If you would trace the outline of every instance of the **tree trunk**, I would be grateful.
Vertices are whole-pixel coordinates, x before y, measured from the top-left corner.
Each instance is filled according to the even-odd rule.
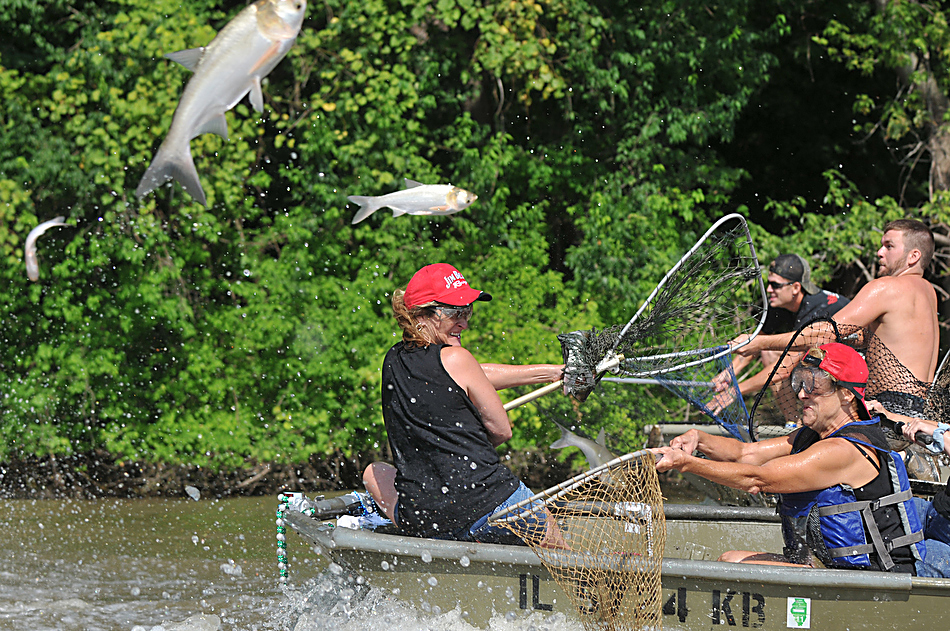
[[[906,65],[897,69],[898,77],[904,87],[917,93],[921,96],[928,114],[927,122],[924,128],[925,135],[919,151],[926,151],[930,157],[929,191],[932,201],[936,192],[950,189],[950,127],[943,122],[950,105],[950,100],[940,89],[934,77],[928,57],[921,58],[915,53],[909,53],[909,60]],[[884,12],[889,0],[873,0],[876,10],[880,13]],[[913,73],[922,71],[925,78],[921,81],[913,81]]]

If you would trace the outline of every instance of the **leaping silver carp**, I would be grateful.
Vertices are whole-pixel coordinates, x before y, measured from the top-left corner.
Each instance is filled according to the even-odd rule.
[[[381,208],[388,207],[392,209],[394,217],[405,214],[420,215],[447,215],[465,209],[477,199],[476,195],[463,189],[450,185],[427,185],[405,178],[406,189],[380,196],[347,196],[350,202],[360,205],[361,208],[352,220],[351,224],[359,223]]]
[[[190,139],[204,133],[215,133],[227,140],[228,132],[225,114],[250,92],[250,102],[256,111],[263,112],[261,79],[270,73],[291,48],[301,28],[306,8],[306,0],[259,0],[243,10],[224,27],[207,47],[178,51],[164,56],[195,72],[185,88],[168,133],[136,190],[139,199],[169,179],[175,179],[195,199],[207,207],[207,203],[190,150]]]
[[[24,249],[24,255],[27,273],[29,280],[36,282],[39,278],[39,270],[36,247],[36,240],[49,229],[53,227],[70,225],[64,222],[65,216],[60,216],[55,218],[41,223],[31,230],[27,236]]]
[[[588,462],[590,470],[615,459],[615,456],[605,447],[605,434],[602,428],[596,442],[580,436],[571,431],[555,421],[555,423],[561,431],[561,437],[549,446],[552,448],[558,449],[566,447],[576,447],[581,450]]]

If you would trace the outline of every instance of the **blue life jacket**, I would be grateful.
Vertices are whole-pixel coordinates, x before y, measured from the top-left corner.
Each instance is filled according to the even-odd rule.
[[[864,497],[858,498],[854,489],[847,485],[839,484],[826,489],[800,493],[782,494],[779,510],[782,517],[786,556],[793,562],[808,563],[808,549],[827,567],[912,572],[915,561],[924,559],[926,551],[923,541],[923,530],[912,502],[912,495],[906,470],[900,456],[886,447],[882,433],[879,446],[848,436],[838,436],[844,431],[858,432],[869,439],[880,431],[879,421],[875,419],[855,421],[842,427],[829,437],[841,437],[855,444],[860,444],[877,452],[880,463],[878,476],[862,488]],[[800,453],[816,441],[800,440],[798,436],[792,453]]]

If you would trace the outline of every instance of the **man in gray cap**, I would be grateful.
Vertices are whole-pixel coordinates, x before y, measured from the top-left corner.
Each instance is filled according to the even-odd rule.
[[[811,280],[810,268],[806,260],[797,254],[782,254],[775,259],[769,267],[767,291],[769,310],[762,334],[784,333],[797,330],[808,322],[821,317],[831,317],[849,303],[849,299],[835,293],[819,289]]]
[[[761,333],[767,335],[786,333],[797,330],[807,323],[818,318],[831,317],[849,303],[849,299],[838,294],[820,289],[811,281],[810,266],[804,258],[796,254],[781,254],[770,263],[767,281],[767,293],[769,308]],[[764,366],[762,370],[739,383],[739,390],[743,396],[758,392],[764,385],[773,367],[780,357],[781,350],[761,350],[758,356]],[[732,360],[733,369],[736,376],[751,363],[755,355],[737,355]],[[729,384],[725,378],[718,390],[725,392]]]

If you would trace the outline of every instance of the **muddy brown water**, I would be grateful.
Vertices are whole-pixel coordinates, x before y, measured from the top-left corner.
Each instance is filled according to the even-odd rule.
[[[279,586],[276,557],[276,496],[224,499],[198,499],[0,500],[0,629],[39,631],[190,631],[290,629],[297,631],[366,631],[395,626],[402,631],[451,629],[469,631],[473,628],[449,612],[437,616],[410,609],[379,594],[358,600],[350,590],[341,590],[323,579],[328,576],[327,562],[313,553],[299,536],[288,534],[291,586]],[[573,629],[573,624],[555,617],[530,620],[500,620],[492,627],[504,631],[538,630],[563,631]]]

